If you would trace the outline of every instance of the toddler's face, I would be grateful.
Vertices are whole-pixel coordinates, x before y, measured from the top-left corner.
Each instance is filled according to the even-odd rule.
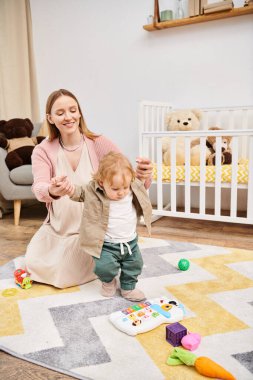
[[[104,180],[102,184],[101,184],[103,187],[107,196],[110,200],[118,200],[122,199],[128,194],[130,190],[130,186],[132,178],[131,174],[125,173],[123,174],[125,175],[119,174],[114,175],[111,181]]]

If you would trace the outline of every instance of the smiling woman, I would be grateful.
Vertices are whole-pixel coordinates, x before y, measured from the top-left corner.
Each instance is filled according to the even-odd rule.
[[[102,135],[97,135],[88,130],[77,98],[69,91],[62,89],[53,92],[49,97],[46,106],[46,121],[49,132],[49,138],[45,140],[34,149],[32,157],[32,163],[34,179],[33,190],[38,200],[47,204],[48,214],[44,223],[33,237],[27,248],[26,257],[26,266],[32,280],[50,284],[62,288],[82,284],[97,278],[93,272],[94,262],[91,256],[86,254],[79,244],[79,228],[84,204],[77,202],[72,202],[66,194],[68,194],[71,184],[84,185],[90,181],[93,173],[97,170],[99,163],[103,156],[111,151],[119,153],[119,150],[112,142]],[[135,175],[143,180],[147,189],[151,181],[152,167],[149,160],[139,158]]]

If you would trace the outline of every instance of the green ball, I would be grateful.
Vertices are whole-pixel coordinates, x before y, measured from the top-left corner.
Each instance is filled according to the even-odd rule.
[[[188,260],[183,258],[184,259],[180,259],[178,263],[178,268],[183,271],[185,271],[189,269],[190,263]]]

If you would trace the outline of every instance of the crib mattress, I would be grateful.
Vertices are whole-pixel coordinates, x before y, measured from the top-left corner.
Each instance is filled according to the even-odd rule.
[[[237,172],[237,183],[242,184],[248,184],[248,160],[241,160],[241,164],[239,161]],[[225,183],[231,183],[232,173],[232,165],[221,165],[221,182]],[[190,166],[190,178],[191,182],[200,182],[200,166]],[[215,174],[216,166],[206,166],[206,170],[205,181],[210,183],[215,182]],[[184,182],[185,178],[185,166],[176,166],[176,182]],[[171,167],[163,165],[162,170],[162,176],[163,182],[171,182]],[[156,162],[153,167],[153,179],[156,180],[157,178],[157,167]]]

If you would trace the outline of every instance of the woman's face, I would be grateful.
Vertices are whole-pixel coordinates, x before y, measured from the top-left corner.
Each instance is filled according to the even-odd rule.
[[[55,124],[61,135],[69,136],[79,131],[79,124],[81,115],[80,114],[77,102],[71,97],[63,95],[56,100],[51,109],[51,113],[47,115],[48,120],[50,124]]]

